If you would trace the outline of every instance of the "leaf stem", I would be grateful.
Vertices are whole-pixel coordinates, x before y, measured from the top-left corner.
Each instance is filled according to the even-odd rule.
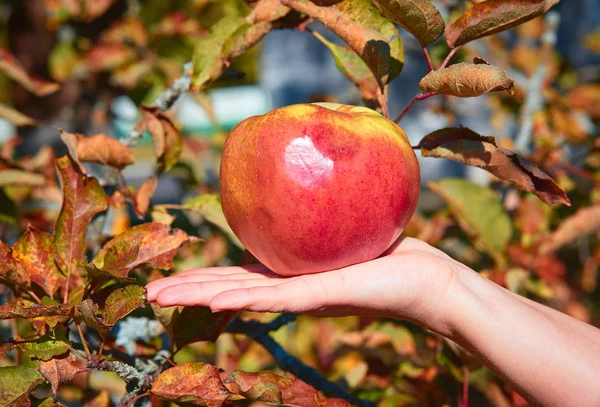
[[[422,49],[426,60],[428,65],[429,71],[433,71],[434,69],[430,56],[426,47],[420,40],[419,43]]]
[[[89,348],[86,340],[79,324],[77,322],[76,324],[77,330],[85,350],[88,360],[92,360],[93,358]]]
[[[459,49],[461,47],[456,47],[458,48],[453,48],[449,53],[438,69],[439,70],[445,69],[451,59]]]
[[[468,407],[469,389],[469,370],[467,366],[463,366],[463,383],[462,396],[461,407]]]
[[[41,299],[31,290],[27,290],[27,293],[36,301],[40,304],[41,304]]]
[[[411,100],[400,113],[393,122],[398,123],[418,101],[426,99],[433,96],[437,95],[437,93],[433,92],[429,92],[431,93],[424,93],[418,94],[414,97]]]

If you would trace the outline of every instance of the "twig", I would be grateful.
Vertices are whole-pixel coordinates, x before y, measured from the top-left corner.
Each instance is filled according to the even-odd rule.
[[[74,354],[85,360],[87,360],[88,359],[86,355],[78,350],[73,348],[68,349]]]
[[[290,372],[303,381],[331,397],[341,398],[355,405],[366,407],[374,407],[373,402],[362,400],[349,393],[338,385],[331,382],[323,376],[315,369],[302,363],[299,359],[294,356],[287,353],[268,333],[271,328],[279,327],[284,323],[289,322],[291,317],[284,314],[269,324],[262,324],[256,321],[244,321],[237,317],[228,325],[227,332],[236,333],[241,333],[251,337],[262,346],[274,357],[281,369],[285,370]]]
[[[34,298],[37,303],[41,304],[41,300],[33,291],[29,290],[27,290],[27,293],[33,298]]]
[[[438,69],[439,70],[446,68],[446,67],[452,58],[455,54],[460,48],[461,47],[456,47],[458,48],[453,48],[449,53]]]
[[[433,71],[434,69],[430,56],[426,47],[420,40],[419,43],[422,49],[426,60],[429,68],[429,71]]]
[[[128,407],[132,406],[140,399],[144,397],[146,397],[150,395],[150,392],[148,391],[134,397],[130,400],[126,401],[123,407]]]
[[[77,322],[76,324],[77,330],[81,340],[88,359],[89,360],[91,360],[93,358],[89,348],[86,340],[79,324]]]
[[[161,93],[154,103],[154,106],[164,111],[168,110],[182,95],[188,91],[191,85],[193,70],[192,62],[188,62],[183,65],[183,73],[181,77],[175,80],[171,86]]]
[[[438,94],[434,92],[430,92],[430,93],[421,94],[417,94],[405,107],[396,118],[393,122],[398,123],[418,101],[427,99],[428,98],[436,95]]]

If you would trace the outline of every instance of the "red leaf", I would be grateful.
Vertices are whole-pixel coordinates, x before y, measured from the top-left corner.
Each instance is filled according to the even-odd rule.
[[[586,235],[592,232],[600,230],[600,205],[580,209],[576,213],[562,221],[556,230],[549,235],[543,242],[540,247],[540,253],[547,253],[552,252],[573,241],[579,237]]]
[[[134,211],[137,216],[141,218],[145,215],[149,208],[150,202],[158,185],[158,179],[151,176],[141,185],[135,194],[134,199]]]
[[[0,305],[0,320],[5,319],[9,319],[22,318],[27,319],[39,317],[62,316],[71,316],[73,312],[73,307],[71,304],[55,305],[42,305],[34,304],[24,300],[20,299],[6,304]]]
[[[98,134],[93,136],[87,137],[81,134],[68,133],[60,129],[61,134],[61,138],[69,148],[69,153],[74,160],[79,162],[91,162],[108,165],[117,168],[121,170],[125,167],[134,163],[134,161],[131,149],[123,144],[119,140],[104,134]]]

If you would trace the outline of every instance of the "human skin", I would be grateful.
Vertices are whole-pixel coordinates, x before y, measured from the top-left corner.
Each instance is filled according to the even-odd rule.
[[[377,257],[394,243],[415,212],[420,190],[420,172],[417,158],[404,131],[396,124],[374,111],[365,107],[323,103],[319,104],[297,104],[276,109],[264,115],[250,117],[242,122],[228,135],[223,151],[220,172],[220,193],[224,215],[235,234],[250,252],[272,271],[285,276],[321,272],[367,261]]]
[[[548,407],[581,406],[600,407],[600,330],[567,315],[508,291],[440,251],[417,239],[401,238],[382,256],[374,260],[340,269],[321,273],[283,278],[260,265],[199,269],[188,271],[150,283],[147,287],[149,300],[163,306],[209,306],[213,311],[244,310],[263,312],[293,312],[321,316],[371,315],[411,321],[458,343],[515,387],[521,395],[533,403]]]

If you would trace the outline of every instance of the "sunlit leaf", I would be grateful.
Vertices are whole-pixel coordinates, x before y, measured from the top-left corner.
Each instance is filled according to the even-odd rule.
[[[24,300],[17,300],[1,305],[0,306],[0,319],[9,319],[22,318],[26,319],[40,317],[63,316],[70,316],[73,312],[73,307],[71,304],[55,305],[40,305],[31,303]]]
[[[22,366],[6,366],[0,368],[0,381],[1,385],[0,398],[0,407],[27,407],[31,405],[29,394],[39,387],[43,385],[46,381],[42,375],[33,368]]]
[[[236,314],[236,312],[225,312],[213,313],[208,307],[171,307],[163,308],[153,303],[151,306],[157,318],[165,328],[177,350],[188,344],[199,341],[215,341],[223,331]]]
[[[299,379],[281,376],[269,371],[251,372],[235,371],[231,373],[224,372],[222,375],[223,383],[230,388],[236,388],[247,399],[260,401],[272,404],[281,405],[312,407],[320,406],[325,407],[349,407],[352,405],[343,399],[335,398],[327,398],[322,395],[314,388]]]
[[[47,335],[35,341],[25,343],[20,346],[24,353],[25,353],[32,358],[44,361],[50,360],[58,356],[64,355],[71,348],[71,344],[67,339],[64,331],[55,337]]]
[[[112,291],[105,303],[105,307],[104,322],[109,325],[113,325],[118,321],[145,303],[145,291],[143,287],[136,285],[128,285],[128,286]]]
[[[387,18],[399,25],[416,37],[423,45],[427,46],[438,38],[444,33],[445,25],[443,18],[441,14],[430,0],[373,0],[377,6]]]
[[[86,248],[86,232],[88,226],[95,215],[107,209],[107,196],[96,178],[88,177],[82,173],[78,165],[67,155],[56,160],[56,165],[61,179],[64,199],[56,225],[54,244],[58,261],[63,273],[67,276],[67,288],[70,287],[70,282],[76,282],[80,280],[86,258],[85,252]]]
[[[72,158],[81,162],[90,162],[108,165],[120,169],[120,170],[129,165],[133,164],[134,161],[131,149],[114,138],[104,134],[98,134],[93,136],[87,137],[81,134],[69,133],[61,130],[61,138],[68,147]],[[76,154],[72,154],[75,150]]]
[[[0,119],[4,119],[8,121],[18,127],[25,126],[34,126],[38,124],[37,121],[2,103],[0,103]]]
[[[508,78],[505,71],[500,68],[485,64],[463,63],[458,63],[442,70],[430,71],[419,83],[419,87],[426,92],[432,92],[461,97],[475,97],[489,92],[502,91],[506,90],[512,94],[514,91],[514,81]]]
[[[143,119],[143,123],[150,133],[153,141],[155,155],[157,159],[158,166],[160,171],[167,171],[173,167],[178,161],[183,148],[183,142],[182,137],[179,131],[167,116],[159,108],[146,107],[142,107]]]
[[[228,224],[223,213],[220,199],[218,195],[214,194],[204,194],[195,197],[185,202],[183,206],[183,209],[196,212],[202,215],[206,220],[220,228],[231,239],[234,244],[243,249],[244,247],[237,237],[235,235]]]
[[[400,36],[394,25],[382,15],[375,5],[369,0],[345,0],[327,3],[315,3],[308,0],[282,0],[281,3],[311,17],[320,22],[339,36],[361,57],[374,74],[380,86],[387,84],[400,73],[404,62],[404,53]]]
[[[74,355],[70,354],[62,358],[55,358],[45,362],[40,362],[39,371],[46,379],[51,384],[53,393],[56,395],[60,383],[70,381],[78,373],[83,370],[83,366],[76,359]]]
[[[13,247],[13,256],[23,267],[28,273],[30,281],[41,287],[51,297],[55,294],[65,281],[65,277],[60,271],[56,265],[54,258],[56,254],[54,249],[53,236],[30,226]]]
[[[494,138],[490,136],[482,136],[465,127],[441,129],[427,135],[419,144],[423,156],[441,157],[451,159],[455,161],[485,169],[500,179],[515,184],[519,189],[533,193],[547,204],[561,203],[566,205],[570,205],[569,199],[550,177],[538,168],[513,152],[497,146]]]
[[[220,407],[226,400],[239,399],[243,399],[240,396],[234,397],[221,381],[218,367],[211,365],[198,362],[196,363],[187,363],[173,367],[161,373],[153,383],[151,393],[162,398],[180,403],[187,402],[203,405],[210,407]]]
[[[539,249],[541,253],[547,253],[552,252],[572,242],[579,237],[584,236],[600,229],[600,205],[595,205],[580,209],[571,216],[565,219],[561,222],[556,230],[551,233],[548,237],[544,239]]]
[[[173,229],[166,225],[158,223],[146,223],[126,230],[105,244],[92,261],[92,265],[114,277],[125,278],[132,269],[140,265],[146,264],[158,269],[169,269],[177,252],[182,245],[199,239],[191,237],[179,229]]]
[[[459,224],[473,239],[478,248],[485,251],[493,257],[499,260],[513,232],[511,219],[506,212],[498,196],[489,188],[477,185],[462,179],[447,178],[429,184],[430,189],[444,199],[453,215],[457,220]]]
[[[363,99],[368,106],[375,106],[379,103],[378,98],[381,92],[376,79],[372,72],[362,59],[349,47],[338,45],[324,38],[320,33],[313,31],[313,35],[318,39],[329,49],[333,56],[337,67],[343,75],[355,84],[359,90]]]
[[[475,39],[487,36],[510,29],[543,14],[553,6],[559,2],[559,0],[487,0],[474,5],[449,26],[446,31],[446,40],[449,47],[453,48],[464,44]]]
[[[135,193],[134,198],[134,203],[133,207],[136,215],[141,218],[145,215],[149,208],[150,202],[158,185],[158,179],[154,177],[150,176],[147,180],[143,182],[139,188]]]
[[[8,50],[0,48],[0,72],[4,73],[12,79],[16,81],[26,89],[31,92],[40,97],[49,95],[57,91],[60,86],[56,83],[50,82],[33,76],[28,74],[22,65]]]

